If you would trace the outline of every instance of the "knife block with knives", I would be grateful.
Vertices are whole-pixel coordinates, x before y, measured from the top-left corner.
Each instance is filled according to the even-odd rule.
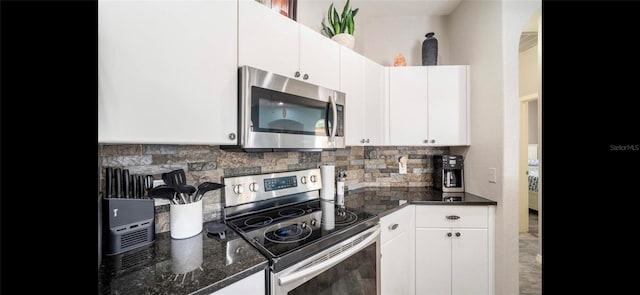
[[[105,255],[114,255],[153,243],[155,239],[155,220],[154,199],[149,197],[148,192],[149,188],[153,186],[153,176],[130,175],[127,169],[122,170],[119,168],[107,167],[105,175],[105,192],[103,196],[103,206],[102,206],[104,251]]]

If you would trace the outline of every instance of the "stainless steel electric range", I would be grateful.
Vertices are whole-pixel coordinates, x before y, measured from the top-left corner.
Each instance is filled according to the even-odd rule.
[[[225,178],[225,203],[223,212],[225,222],[270,260],[270,273],[267,287],[271,294],[380,294],[380,236],[379,219],[376,215],[343,206],[337,205],[332,201],[319,199],[322,182],[319,168],[306,170]]]

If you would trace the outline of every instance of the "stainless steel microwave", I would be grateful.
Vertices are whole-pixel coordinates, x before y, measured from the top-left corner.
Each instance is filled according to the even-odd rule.
[[[248,66],[239,67],[238,80],[238,145],[223,145],[220,149],[235,150],[241,150],[249,152],[268,151],[310,151],[333,150],[345,147],[344,134],[345,100],[345,93],[316,85],[303,81]]]

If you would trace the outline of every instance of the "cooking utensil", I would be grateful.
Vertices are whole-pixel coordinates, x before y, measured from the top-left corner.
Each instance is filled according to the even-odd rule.
[[[137,175],[138,187],[138,191],[137,193],[139,198],[145,198],[144,194],[145,190],[145,177],[142,175]]]
[[[129,170],[127,169],[123,169],[122,171],[123,191],[123,197],[126,198],[130,198],[129,192],[130,186],[130,177]],[[133,198],[133,195],[131,195],[131,198]]]
[[[112,167],[106,167],[105,176],[105,192],[106,198],[110,198],[112,197],[113,187],[113,172],[114,172]]]
[[[147,198],[148,196],[148,191],[153,188],[154,177],[151,175],[146,175],[145,178],[146,181],[145,186],[147,194]]]
[[[204,182],[199,185],[198,186],[196,194],[194,200],[196,202],[200,200],[206,192],[219,189],[225,187],[225,186],[226,185],[217,183],[209,182]]]
[[[189,197],[197,190],[194,186],[183,184],[181,184],[177,186],[176,190],[178,193],[184,204],[190,203],[192,199],[192,198]]]
[[[139,184],[136,175],[131,175],[131,198],[139,198],[138,193],[138,188]]]
[[[170,186],[177,187],[181,184],[186,184],[186,178],[185,173],[183,169],[178,169],[170,172],[164,173],[162,174],[162,178],[166,184]]]
[[[177,193],[175,189],[169,186],[165,185],[161,185],[153,188],[149,191],[149,196],[153,198],[157,198],[168,199],[171,203],[176,204],[178,203],[174,201],[176,193]]]
[[[121,169],[119,168],[115,168],[114,170],[115,194],[115,198],[120,198],[122,197],[121,192],[122,187],[121,180],[122,182],[121,173]]]

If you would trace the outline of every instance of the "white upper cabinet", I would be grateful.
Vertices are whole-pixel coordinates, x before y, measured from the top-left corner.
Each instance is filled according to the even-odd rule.
[[[427,67],[428,73],[428,93],[429,109],[429,144],[434,145],[445,146],[468,145],[468,105],[468,79],[469,75],[468,66],[434,66]]]
[[[353,51],[347,48],[341,46],[340,51],[340,86],[339,90],[346,94],[345,121],[345,139],[346,145],[353,146],[361,145],[365,144],[365,85],[365,58]]]
[[[237,132],[237,29],[237,4],[236,0],[196,1],[103,1],[98,4],[98,142],[104,143],[189,144],[235,144],[228,135]]]
[[[390,140],[389,144],[395,145],[461,146],[469,144],[469,114],[468,110],[469,104],[469,66],[420,66],[418,67],[394,67],[389,69],[389,126]]]
[[[274,12],[254,0],[239,0],[238,45],[238,66],[247,65],[268,71],[272,71],[287,76],[293,77],[299,68],[299,26],[295,21]]]
[[[363,145],[384,145],[384,122],[386,122],[384,115],[384,67],[353,51],[340,45],[340,90],[346,93],[346,113],[345,117],[346,123],[346,145],[354,146]]]
[[[296,22],[269,9],[263,5],[253,0],[239,0],[239,39],[238,66],[247,65],[309,82],[318,85],[338,90],[339,84],[339,44],[320,34]]]
[[[427,95],[428,91],[427,82],[427,67],[390,67],[389,72],[389,140],[391,145],[406,145],[410,146],[423,145],[428,138],[428,106]]]
[[[385,128],[388,118],[385,117],[385,98],[387,98],[384,92],[385,78],[383,66],[365,57],[365,70],[364,89],[365,97],[364,101],[365,123],[365,133],[366,145],[386,145],[385,134]]]
[[[340,45],[336,42],[317,32],[303,25],[299,25],[300,41],[300,49],[299,54],[300,62],[299,71],[303,79],[311,83],[333,89],[338,89],[340,81],[339,71],[340,67]]]

